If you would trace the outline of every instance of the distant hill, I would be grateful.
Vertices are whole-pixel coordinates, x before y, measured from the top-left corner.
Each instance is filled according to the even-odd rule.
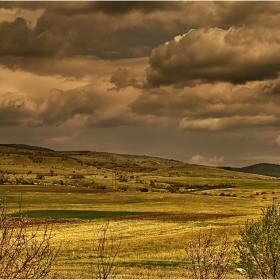
[[[263,163],[242,168],[224,167],[214,167],[199,165],[185,163],[181,161],[144,155],[134,155],[92,151],[57,151],[47,148],[23,144],[0,144],[0,163],[15,166],[39,163],[43,163],[45,168],[49,170],[60,165],[62,169],[66,167],[71,169],[94,168],[105,174],[109,170],[116,172],[136,172],[153,174],[153,176],[166,176],[166,178],[170,178],[174,176],[178,178],[182,177],[193,178],[203,177],[204,178],[231,178],[262,178],[263,175],[266,176],[280,177],[280,165]]]
[[[46,148],[35,146],[24,144],[0,144],[0,147],[12,148],[16,149],[25,150],[44,151],[50,151],[50,152],[54,150],[47,148]]]
[[[257,164],[241,168],[227,167],[222,167],[222,169],[228,170],[230,171],[234,171],[246,173],[256,174],[274,177],[280,177],[280,165],[276,164],[264,163],[261,163]]]

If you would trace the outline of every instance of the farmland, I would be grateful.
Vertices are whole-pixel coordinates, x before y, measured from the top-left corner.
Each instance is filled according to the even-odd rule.
[[[280,182],[277,178],[260,175],[243,173],[204,166],[193,165],[174,160],[144,156],[125,155],[86,151],[74,152],[59,152],[37,148],[13,146],[0,146],[0,187],[1,197],[6,199],[8,206],[8,214],[15,218],[18,214],[19,196],[22,196],[22,211],[26,217],[36,223],[53,223],[54,247],[62,241],[62,247],[53,267],[53,271],[58,273],[59,278],[97,278],[95,245],[98,229],[109,218],[110,232],[115,239],[121,238],[121,245],[116,260],[117,278],[190,278],[187,268],[185,249],[187,241],[200,230],[207,231],[211,228],[217,235],[226,231],[234,241],[238,236],[238,227],[243,225],[247,219],[257,219],[261,212],[261,207],[268,205],[275,199],[280,199]],[[241,277],[234,272],[235,264],[233,259],[230,277]]]

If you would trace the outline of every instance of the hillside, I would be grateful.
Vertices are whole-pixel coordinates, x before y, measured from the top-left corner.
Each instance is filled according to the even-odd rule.
[[[49,149],[20,144],[0,145],[0,185],[30,185],[28,186],[38,185],[45,186],[82,187],[85,192],[100,191],[125,191],[158,192],[186,193],[210,190],[217,190],[233,188],[240,186],[255,187],[272,178],[264,176],[212,167],[190,164],[172,159],[167,159],[143,155],[131,155],[101,152],[81,151],[54,151]]]
[[[222,167],[223,169],[233,171],[246,173],[257,174],[274,177],[280,178],[280,165],[276,164],[262,163],[258,163],[260,164],[257,164],[241,168],[227,167]]]
[[[0,164],[3,165],[18,167],[12,169],[22,170],[22,167],[30,166],[47,169],[61,169],[65,171],[69,168],[87,174],[90,168],[103,172],[132,173],[152,174],[156,176],[198,177],[219,178],[240,178],[245,176],[226,168],[222,169],[218,168],[186,163],[172,159],[168,159],[144,155],[133,155],[91,151],[56,151],[46,148],[22,144],[0,144]],[[258,179],[259,176],[252,176]]]
[[[43,151],[53,151],[52,149],[46,148],[35,146],[24,144],[0,144],[0,147],[13,148],[13,149],[22,150],[26,150]]]

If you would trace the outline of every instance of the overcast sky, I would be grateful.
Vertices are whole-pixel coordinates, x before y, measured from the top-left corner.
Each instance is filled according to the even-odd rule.
[[[280,2],[138,2],[17,2],[5,1],[0,3],[0,143],[21,143],[46,147],[58,150],[86,150],[157,156],[181,160],[185,162],[217,166],[244,166],[261,162],[280,163]]]

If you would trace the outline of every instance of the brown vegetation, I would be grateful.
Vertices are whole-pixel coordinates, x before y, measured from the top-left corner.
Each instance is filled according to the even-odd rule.
[[[147,214],[135,215],[120,217],[112,218],[112,220],[156,220],[172,222],[179,222],[198,221],[203,221],[215,219],[231,217],[235,216],[236,215],[222,214],[201,213],[153,213],[151,214]]]

